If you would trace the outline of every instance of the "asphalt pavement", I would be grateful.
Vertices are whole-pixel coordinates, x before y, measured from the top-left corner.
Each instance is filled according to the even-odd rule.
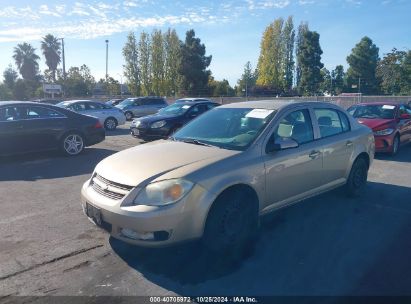
[[[10,298],[14,295],[84,295],[245,295],[252,296],[275,295],[411,295],[411,145],[404,147],[396,157],[378,156],[371,167],[366,194],[358,199],[347,199],[341,188],[281,210],[263,219],[261,232],[255,248],[241,263],[225,265],[204,256],[195,242],[168,249],[144,249],[127,245],[111,238],[105,232],[94,225],[83,215],[80,203],[80,189],[100,160],[118,151],[142,143],[128,134],[128,130],[125,126],[109,134],[104,142],[89,148],[80,156],[70,158],[51,152],[0,159],[0,300]]]

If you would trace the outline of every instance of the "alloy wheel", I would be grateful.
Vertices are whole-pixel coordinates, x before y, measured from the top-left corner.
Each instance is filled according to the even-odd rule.
[[[80,153],[83,149],[84,148],[84,144],[83,140],[81,136],[77,134],[71,134],[67,136],[66,136],[64,140],[64,149],[67,154],[72,155],[76,155]]]

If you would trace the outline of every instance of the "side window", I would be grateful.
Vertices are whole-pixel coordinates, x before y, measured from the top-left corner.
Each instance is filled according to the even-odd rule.
[[[101,104],[102,108],[108,110],[114,108],[112,106],[103,104],[102,105]]]
[[[103,106],[101,104],[97,103],[87,102],[89,103],[85,103],[87,111],[88,110],[99,110],[103,109]]]
[[[15,121],[20,119],[20,114],[16,107],[10,106],[9,107],[5,107],[0,109],[0,121]]]
[[[273,135],[275,141],[279,138],[289,138],[293,139],[299,143],[297,144],[303,144],[314,140],[313,128],[308,110],[299,110],[291,113],[284,117],[280,122]]]
[[[151,100],[149,99],[142,99],[141,101],[141,105],[144,106],[151,105]]]
[[[341,121],[343,132],[347,132],[351,130],[350,125],[349,120],[345,114],[339,111],[338,113]]]
[[[144,100],[140,99],[136,99],[136,101],[135,99],[133,105],[136,106],[140,106],[144,103],[141,102]]]
[[[335,135],[343,132],[343,128],[339,115],[337,111],[332,109],[314,109],[315,114],[320,130],[320,134],[322,138]]]
[[[70,106],[70,109],[77,112],[81,112],[86,110],[86,107],[84,103],[78,102],[79,103],[75,103]]]
[[[156,105],[162,105],[164,104],[164,100],[161,98],[155,98],[157,99],[153,99],[151,103],[151,104]]]
[[[210,110],[216,107],[218,105],[216,104],[207,104],[208,111],[209,110]]]
[[[65,116],[58,112],[47,108],[32,106],[34,107],[21,108],[24,109],[25,115],[25,119],[29,119],[48,118],[60,118],[65,117]]]

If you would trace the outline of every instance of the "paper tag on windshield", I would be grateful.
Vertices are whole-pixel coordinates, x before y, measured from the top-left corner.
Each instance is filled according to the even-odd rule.
[[[247,114],[246,113],[246,117],[251,118],[255,118],[264,119],[271,114],[274,110],[262,109],[254,109]]]
[[[385,109],[391,109],[389,110],[395,109],[395,106],[391,105],[382,105],[384,106],[381,108]]]
[[[190,105],[186,105],[182,106],[183,109],[187,109],[190,108]]]

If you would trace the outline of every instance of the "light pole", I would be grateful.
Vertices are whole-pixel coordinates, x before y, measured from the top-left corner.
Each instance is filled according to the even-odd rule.
[[[108,82],[108,46],[109,40],[105,40],[106,46],[106,82]]]
[[[61,40],[62,46],[62,55],[63,71],[63,95],[65,95],[65,90],[66,78],[65,61],[65,51],[64,42],[64,38],[57,38]]]

